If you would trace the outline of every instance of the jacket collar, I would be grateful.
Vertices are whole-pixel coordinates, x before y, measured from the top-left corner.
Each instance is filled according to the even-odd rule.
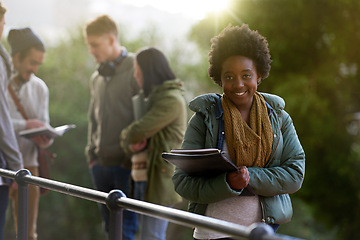
[[[222,95],[221,98],[217,101],[216,106],[216,119],[220,119],[223,115],[223,110],[221,102],[222,98]],[[266,102],[266,101],[265,99],[265,103],[267,107],[269,116],[270,116],[274,109]]]
[[[195,98],[190,102],[189,107],[192,111],[207,114],[210,108],[215,106],[216,118],[220,118],[223,114],[222,106],[221,104],[222,94],[211,93],[207,94],[201,95]],[[282,98],[275,95],[265,93],[261,93],[265,100],[266,105],[268,109],[269,115],[276,109],[284,109],[285,105],[285,103],[283,99]]]

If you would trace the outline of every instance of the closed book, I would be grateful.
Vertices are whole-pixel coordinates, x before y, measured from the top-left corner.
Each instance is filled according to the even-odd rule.
[[[207,149],[194,149],[190,150],[184,149],[175,149],[170,151],[170,153],[163,153],[162,156],[165,160],[174,165],[178,168],[184,171],[191,176],[200,177],[213,177],[223,173],[228,172],[237,171],[238,167],[230,160],[226,157],[224,152],[214,148]],[[254,191],[250,185],[243,189],[241,196],[253,196],[255,195]]]
[[[136,121],[142,118],[145,114],[146,113],[147,101],[142,90],[140,90],[140,92],[136,95],[133,96],[132,99],[134,115],[134,118]]]
[[[236,165],[232,161],[225,157],[225,153],[217,149],[209,148],[211,149],[196,149],[192,150],[180,149],[171,150],[171,152],[162,154],[163,159],[174,165],[178,168],[184,171],[188,174],[192,176],[213,176],[218,175],[225,172],[237,171],[238,169]]]

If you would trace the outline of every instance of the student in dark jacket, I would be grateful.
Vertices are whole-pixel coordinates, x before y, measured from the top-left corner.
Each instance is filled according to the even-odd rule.
[[[276,230],[280,224],[290,221],[292,214],[292,208],[289,194],[299,190],[303,181],[305,169],[305,154],[298,138],[292,121],[288,113],[284,110],[285,104],[284,100],[277,96],[258,92],[257,88],[261,81],[269,75],[271,61],[267,40],[257,32],[249,29],[247,25],[225,28],[219,35],[213,38],[209,58],[209,75],[215,83],[222,87],[224,94],[205,94],[194,99],[190,104],[190,109],[195,112],[191,119],[187,128],[182,146],[183,149],[217,148],[221,150],[237,165],[239,170],[208,178],[191,176],[179,169],[175,170],[173,181],[176,190],[181,196],[190,201],[189,211],[246,226],[259,222],[265,222]],[[228,235],[196,227],[193,235],[194,239],[229,239]]]
[[[114,189],[121,189],[129,197],[131,164],[130,159],[120,145],[120,133],[125,128],[134,120],[133,113],[132,98],[138,91],[138,87],[133,76],[133,68],[134,54],[127,51],[125,47],[120,44],[118,37],[118,29],[113,19],[106,15],[102,15],[89,22],[86,26],[85,31],[85,36],[89,51],[93,56],[99,65],[98,69],[94,72],[90,80],[90,87],[91,97],[89,107],[88,141],[85,151],[92,179],[96,190],[104,192],[109,192]],[[136,214],[132,211],[124,209],[122,239],[125,240],[135,240],[135,235],[137,228],[137,221]],[[110,213],[106,205],[100,203],[99,206],[106,233],[109,232]]]

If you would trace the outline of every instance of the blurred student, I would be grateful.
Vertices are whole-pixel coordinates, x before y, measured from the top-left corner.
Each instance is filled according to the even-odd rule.
[[[41,127],[49,123],[49,113],[48,109],[49,101],[49,91],[44,81],[39,78],[35,75],[43,61],[45,53],[45,48],[42,42],[36,34],[29,28],[23,28],[10,30],[8,37],[8,41],[10,45],[14,73],[11,78],[7,97],[12,123],[16,133],[23,130]],[[53,140],[45,136],[37,136],[30,139],[21,136],[17,136],[19,147],[23,157],[24,168],[28,169],[33,176],[39,176],[39,161],[38,163],[39,148],[46,148],[52,144]],[[40,187],[29,184],[28,240],[37,240],[37,226],[38,208],[40,196]],[[13,199],[13,208],[15,227],[17,229],[18,192],[14,191],[10,194]]]
[[[175,192],[171,179],[174,171],[174,166],[162,159],[161,154],[180,147],[186,127],[186,103],[184,97],[183,83],[177,79],[170,67],[166,58],[162,52],[155,48],[147,48],[137,53],[135,63],[135,70],[134,75],[140,88],[143,89],[145,97],[148,98],[146,112],[143,117],[123,130],[121,137],[124,148],[134,153],[147,153],[142,154],[133,161],[132,170],[139,174],[132,174],[134,182],[134,197],[140,200],[166,206],[172,206],[182,200],[180,196]],[[152,217],[145,215],[139,215],[140,240],[165,240],[168,221],[163,219]]]
[[[10,169],[8,170],[16,171],[23,168],[21,152],[20,153],[13,128],[11,122],[6,96],[7,88],[9,82],[11,71],[11,65],[10,60],[6,51],[0,42],[0,113],[0,168]],[[6,211],[8,203],[9,190],[9,186],[11,183],[11,188],[16,188],[16,182],[10,182],[9,179],[0,177],[0,240],[3,239],[4,228],[6,217]],[[0,40],[3,33],[5,21],[4,17],[6,10],[0,2]]]
[[[133,67],[134,55],[121,46],[118,39],[118,32],[116,24],[109,16],[103,15],[90,22],[86,26],[85,32],[86,42],[90,52],[94,57],[99,66],[98,70],[92,75],[90,83],[91,97],[89,108],[88,142],[86,148],[86,155],[94,185],[97,190],[105,192],[109,192],[114,189],[120,189],[129,197],[130,173],[131,164],[130,157],[126,155],[123,149],[120,145],[120,132],[134,120],[133,114],[132,97],[137,93],[139,89],[133,76]],[[123,240],[133,240],[137,227],[136,213],[126,210],[125,209],[123,221]],[[105,227],[105,231],[109,233],[109,212],[107,207],[101,203],[100,209]]]

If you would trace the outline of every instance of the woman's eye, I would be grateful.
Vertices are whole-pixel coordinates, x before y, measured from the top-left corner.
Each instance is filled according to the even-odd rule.
[[[251,79],[252,77],[252,75],[250,74],[245,74],[244,76],[243,74],[243,79]]]
[[[232,80],[234,78],[231,76],[225,76],[225,79],[228,80]]]

